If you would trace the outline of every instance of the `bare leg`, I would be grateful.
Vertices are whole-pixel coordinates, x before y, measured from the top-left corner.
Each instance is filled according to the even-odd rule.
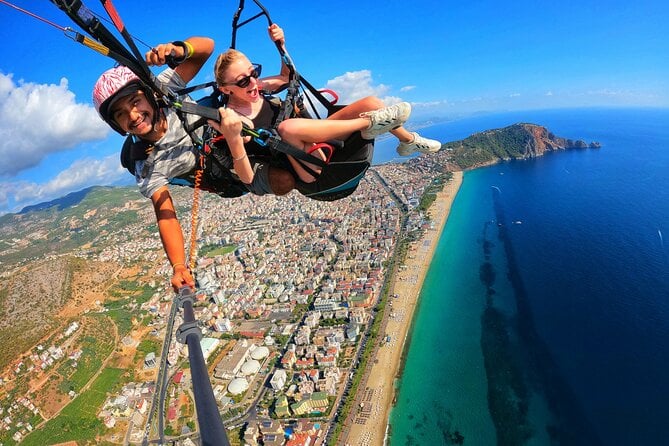
[[[359,117],[361,113],[376,110],[385,107],[385,105],[378,97],[369,96],[356,101],[342,108],[327,118],[329,120],[353,119]]]
[[[314,143],[321,142],[333,139],[344,139],[354,132],[368,128],[370,124],[369,119],[365,118],[356,117],[351,119],[316,120],[312,119],[294,118],[283,121],[278,128],[278,132],[285,141],[294,146],[306,150]]]
[[[301,161],[298,162],[296,159],[291,156],[287,156],[288,161],[290,162],[295,172],[300,180],[306,183],[310,183],[316,181],[316,177],[313,176],[308,172],[304,169],[303,165],[305,165],[310,169],[316,173],[320,175],[321,168],[315,165]],[[319,150],[312,153],[312,155],[320,158],[325,159],[320,150]]]
[[[413,140],[413,135],[407,130],[402,126],[401,126],[397,128],[389,131],[401,142],[409,142]]]
[[[364,130],[363,137],[372,138],[390,129],[393,124],[397,125],[406,119],[410,110],[409,104],[404,103],[384,109],[382,112],[369,115],[360,115],[363,113],[377,110],[383,108],[383,102],[373,97],[368,97],[342,109],[325,120],[317,120],[298,118],[289,119],[281,122],[278,128],[278,132],[282,139],[293,146],[306,152],[316,143],[336,139],[345,139],[355,132]],[[312,164],[299,162],[289,157],[288,158],[301,181],[312,182],[316,179],[301,167],[305,166],[320,174],[320,169]],[[395,132],[399,138],[405,137],[408,142],[412,139],[412,135],[404,129],[397,128]],[[325,160],[325,157],[321,150],[316,150],[312,154]],[[383,117],[383,121],[376,122],[379,117]],[[383,115],[390,112],[389,116]]]
[[[370,122],[368,118],[362,118],[356,116],[351,119],[317,120],[294,118],[283,121],[278,127],[278,131],[284,141],[299,149],[306,151],[315,143],[322,142],[334,139],[344,139],[356,131],[362,130],[368,127]],[[287,156],[299,179],[307,183],[315,181],[315,178],[304,169],[301,162],[296,161],[293,157]],[[322,150],[316,150],[310,154],[324,160],[327,158]],[[320,173],[321,169],[317,166],[307,163],[303,163],[316,173]]]
[[[369,96],[356,101],[348,105],[329,116],[326,120],[337,120],[358,118],[362,113],[383,108],[386,105],[378,98],[373,96]],[[408,142],[413,139],[413,135],[403,127],[401,126],[397,128],[389,131],[401,142]]]

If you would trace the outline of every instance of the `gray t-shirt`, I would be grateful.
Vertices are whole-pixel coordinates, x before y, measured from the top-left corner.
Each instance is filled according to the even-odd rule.
[[[160,188],[171,183],[177,178],[183,178],[182,184],[189,184],[188,178],[191,177],[196,167],[197,151],[190,137],[184,129],[181,121],[173,109],[163,109],[167,119],[167,132],[160,140],[155,143],[153,151],[146,160],[137,160],[135,166],[135,178],[141,194],[149,199]],[[171,90],[177,91],[186,87],[186,82],[172,69],[168,68],[157,76],[157,82]],[[186,115],[186,120],[190,123],[198,119],[196,115]],[[195,131],[201,137],[202,128]],[[181,100],[191,100],[188,96]]]

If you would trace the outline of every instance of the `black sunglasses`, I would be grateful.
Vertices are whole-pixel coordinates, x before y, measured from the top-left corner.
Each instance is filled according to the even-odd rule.
[[[260,76],[262,68],[261,64],[253,64],[253,71],[248,75],[243,77],[237,81],[233,82],[224,83],[221,85],[235,85],[241,88],[246,88],[249,84],[252,77],[256,79]]]

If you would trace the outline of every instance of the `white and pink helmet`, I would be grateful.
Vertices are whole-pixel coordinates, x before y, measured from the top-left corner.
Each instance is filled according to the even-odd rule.
[[[117,66],[104,72],[95,83],[92,94],[94,106],[100,117],[119,133],[125,134],[122,130],[109,114],[111,107],[115,101],[139,90],[145,91],[150,102],[153,97],[144,86],[139,77],[127,67],[123,66]]]

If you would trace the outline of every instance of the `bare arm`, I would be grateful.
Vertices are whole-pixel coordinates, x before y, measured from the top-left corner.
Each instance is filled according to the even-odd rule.
[[[254,173],[246,152],[244,145],[244,141],[241,135],[242,127],[242,121],[240,115],[230,108],[219,108],[219,113],[221,117],[220,122],[209,120],[207,123],[224,136],[230,150],[233,161],[233,165],[235,172],[242,182],[246,184],[251,184],[254,177]]]
[[[156,216],[159,232],[164,249],[168,259],[173,267],[173,275],[171,279],[171,283],[175,291],[185,285],[192,287],[195,286],[193,278],[186,264],[183,233],[180,225],[168,187],[164,186],[154,193],[151,198]]]
[[[289,82],[290,69],[288,67],[285,63],[283,57],[281,60],[281,70],[278,75],[266,77],[261,79],[263,89],[270,92],[274,92]],[[272,24],[268,29],[269,35],[272,41],[279,44],[285,51],[285,38],[283,30],[276,24]]]
[[[204,37],[190,37],[184,41],[185,47],[180,45],[176,45],[169,43],[160,44],[153,48],[145,54],[147,64],[158,66],[165,64],[167,56],[171,55],[178,60],[186,59],[174,69],[186,83],[190,82],[197,74],[214,50],[214,40]]]

